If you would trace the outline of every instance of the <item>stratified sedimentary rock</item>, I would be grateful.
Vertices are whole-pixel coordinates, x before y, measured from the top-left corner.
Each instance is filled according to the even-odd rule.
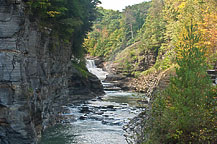
[[[95,76],[91,75],[87,78],[85,78],[72,66],[71,59],[71,54],[72,54],[70,46],[64,45],[59,46],[52,50],[51,43],[57,41],[50,36],[51,30],[45,27],[44,29],[39,29],[37,22],[30,22],[28,16],[25,12],[24,5],[20,0],[0,0],[0,144],[29,144],[37,142],[37,137],[40,136],[41,131],[50,125],[54,124],[56,120],[56,116],[59,112],[60,106],[65,105],[70,102],[73,103],[74,100],[80,100],[89,99],[97,94],[102,94],[103,92],[101,83]]]

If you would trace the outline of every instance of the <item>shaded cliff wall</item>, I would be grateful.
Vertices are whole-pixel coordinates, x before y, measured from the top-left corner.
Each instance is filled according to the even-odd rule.
[[[39,28],[37,23],[30,22],[28,17],[24,11],[24,4],[19,1],[0,0],[0,144],[27,144],[36,143],[38,137],[43,129],[56,122],[56,115],[60,112],[60,108],[62,105],[79,100],[89,99],[93,97],[97,94],[103,94],[102,86],[97,78],[90,74],[88,78],[84,78],[72,65],[71,60],[71,54],[72,54],[70,46],[64,45],[56,46],[54,49],[50,46],[58,40],[49,35],[51,31],[47,28]]]

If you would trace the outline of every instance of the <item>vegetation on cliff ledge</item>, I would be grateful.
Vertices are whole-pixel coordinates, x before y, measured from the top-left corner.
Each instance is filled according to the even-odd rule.
[[[98,0],[30,0],[25,3],[28,5],[29,9],[30,17],[33,21],[38,20],[41,26],[43,27],[47,27],[52,30],[50,34],[60,41],[60,43],[63,43],[71,45],[73,56],[80,59],[84,57],[85,50],[82,46],[83,40],[86,35],[91,29],[91,27],[93,22],[96,18],[97,13],[96,11],[96,7],[99,2]]]
[[[50,37],[52,40],[50,44],[49,44],[51,52],[56,50],[56,47],[71,48],[70,52],[71,54],[71,58],[73,66],[84,76],[87,77],[88,72],[85,66],[85,60],[84,58],[86,51],[82,45],[83,41],[87,34],[91,29],[94,20],[96,19],[97,15],[96,6],[101,2],[98,0],[29,0],[26,1],[27,11],[29,13],[29,17],[32,22],[36,22],[39,26],[41,31],[46,33],[48,32]]]

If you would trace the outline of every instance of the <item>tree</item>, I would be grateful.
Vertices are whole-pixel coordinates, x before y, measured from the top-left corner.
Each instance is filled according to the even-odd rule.
[[[151,4],[152,4],[151,8],[149,10],[148,17],[147,15],[146,21],[142,28],[140,33],[141,33],[142,40],[144,47],[144,49],[148,49],[153,50],[157,53],[156,54],[158,53],[158,49],[160,48],[163,41],[164,41],[163,37],[165,26],[165,24],[163,20],[162,13],[163,8],[163,4],[161,0],[153,0]]]
[[[89,53],[95,56],[102,56],[106,58],[104,59],[114,59],[114,58],[117,54],[117,53],[121,51],[134,42],[138,34],[138,32],[141,28],[145,21],[149,7],[150,7],[150,2],[146,2],[128,7],[122,12],[111,10],[107,10],[100,7],[98,8],[98,12],[100,13],[99,17],[96,20],[93,27],[93,31],[88,34],[88,38],[86,39],[85,40],[84,46],[85,46]],[[98,39],[96,40],[93,39]]]
[[[33,18],[37,18],[42,26],[50,27],[52,30],[51,35],[63,42],[71,45],[72,53],[73,57],[75,57],[81,59],[85,56],[84,55],[85,50],[82,46],[82,45],[84,38],[91,29],[93,22],[96,18],[97,14],[96,9],[97,4],[100,3],[99,0],[30,0],[26,3],[28,3]]]
[[[126,37],[125,35],[127,41],[130,41],[130,44],[135,41],[135,38],[138,34],[138,32],[142,27],[145,22],[146,18],[148,14],[148,10],[150,7],[150,2],[143,2],[145,3],[138,4],[131,6],[126,7],[123,12],[122,21],[123,21],[126,33]]]
[[[196,33],[196,27],[192,25],[186,28],[187,34],[182,38],[183,43],[180,44],[178,50],[181,56],[177,57],[177,62],[179,66],[176,70],[176,76],[171,79],[169,87],[160,95],[156,99],[153,103],[152,112],[153,119],[152,126],[151,135],[150,135],[152,142],[157,137],[158,137],[156,141],[163,143],[214,143],[217,136],[215,132],[216,128],[215,124],[217,121],[217,117],[215,114],[216,105],[214,97],[216,97],[216,91],[213,91],[210,79],[207,75],[206,70],[207,70],[205,58],[205,53],[206,49],[197,45],[200,39],[200,37]]]
[[[131,34],[131,39],[134,39],[134,35],[133,26],[136,21],[136,18],[134,14],[132,9],[129,8],[131,7],[127,7],[124,11],[124,15],[125,21],[127,28],[129,25],[129,30]]]

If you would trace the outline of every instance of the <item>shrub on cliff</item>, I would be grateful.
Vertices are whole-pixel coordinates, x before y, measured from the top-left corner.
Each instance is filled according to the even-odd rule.
[[[151,115],[152,117],[149,122],[150,126],[148,130],[147,138],[145,143],[209,143],[213,143],[217,140],[216,127],[217,118],[216,113],[216,102],[215,98],[217,94],[216,92],[216,88],[217,87],[213,88],[210,80],[206,72],[207,68],[205,58],[205,48],[201,48],[198,44],[200,38],[196,33],[196,29],[192,25],[186,28],[187,32],[186,36],[183,36],[182,43],[178,49],[179,56],[177,56],[177,62],[179,66],[176,70],[176,76],[171,78],[169,87],[156,97],[152,105]]]

